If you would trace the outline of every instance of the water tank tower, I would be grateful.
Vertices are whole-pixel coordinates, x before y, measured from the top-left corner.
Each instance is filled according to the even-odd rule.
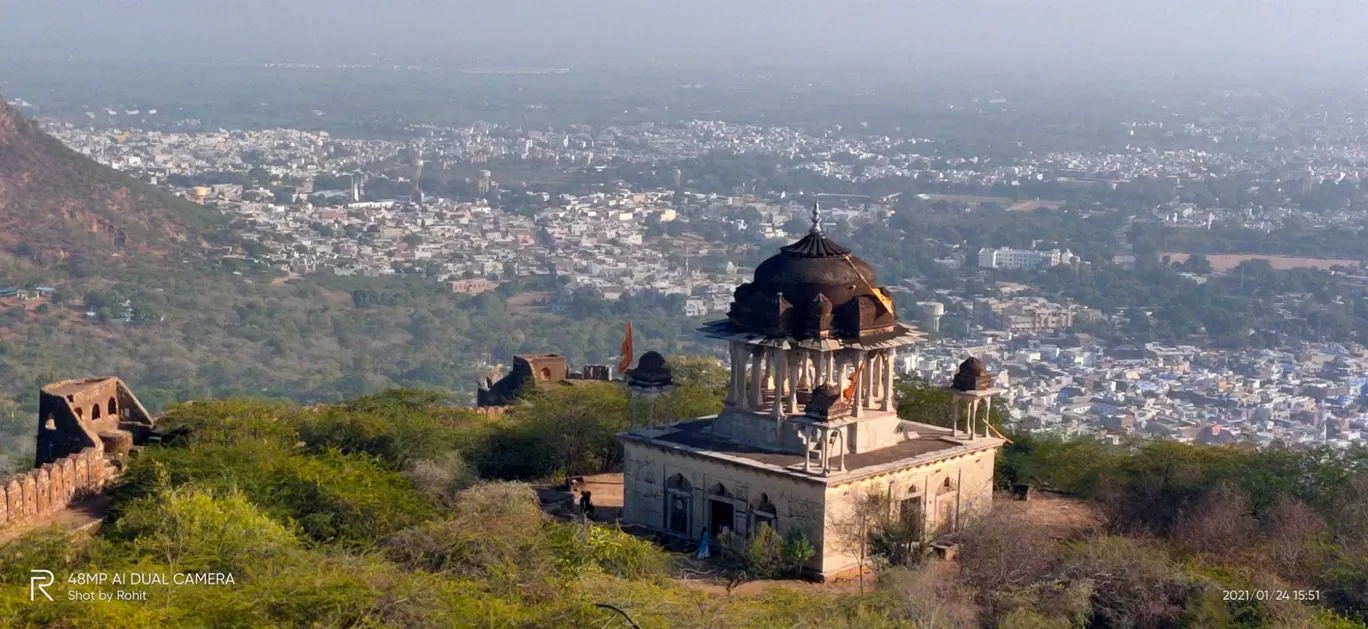
[[[939,322],[945,312],[945,307],[943,303],[939,302],[918,302],[917,305],[921,312],[923,320],[930,328],[933,332],[939,332]]]

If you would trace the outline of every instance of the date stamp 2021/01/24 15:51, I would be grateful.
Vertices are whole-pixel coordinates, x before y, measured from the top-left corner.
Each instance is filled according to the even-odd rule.
[[[1305,589],[1277,590],[1251,589],[1242,589],[1238,590],[1223,590],[1223,601],[1289,601],[1312,602],[1321,600],[1321,594],[1319,590]]]

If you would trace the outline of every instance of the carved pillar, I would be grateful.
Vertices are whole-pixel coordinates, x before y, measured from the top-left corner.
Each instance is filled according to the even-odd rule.
[[[870,353],[866,355],[866,364],[865,373],[862,378],[861,386],[863,390],[863,397],[865,401],[865,406],[870,409],[875,409],[873,402],[876,398],[876,389],[873,384],[877,381],[879,370],[878,366],[879,360],[879,355],[875,353]]]
[[[991,422],[991,407],[992,397],[988,397],[984,399],[985,405],[983,437],[989,437]]]
[[[847,450],[846,437],[847,427],[838,428],[836,435],[839,439],[840,444],[838,452],[839,456],[839,472],[845,472],[846,468],[844,464],[844,458]]]
[[[802,363],[804,359],[802,350],[789,350],[786,365],[786,375],[785,379],[788,384],[787,391],[787,400],[788,412],[796,414],[798,410],[797,394],[802,376]]]
[[[638,398],[639,394],[635,389],[631,389],[629,395],[629,430],[636,426]]]
[[[805,426],[798,434],[799,438],[803,445],[804,452],[803,469],[804,473],[811,473],[811,468],[812,442],[811,429]]]
[[[786,360],[780,348],[770,348],[769,353],[769,362],[772,379],[774,383],[774,396],[771,411],[771,417],[779,421],[783,416],[784,392],[785,385],[784,380],[787,375]]]
[[[978,400],[976,399],[968,403],[968,410],[969,418],[967,424],[968,436],[970,440],[976,439],[976,430],[978,418]]]
[[[766,347],[763,364],[764,365],[765,375],[762,381],[763,389],[768,390],[775,390],[777,384],[776,363],[775,356],[777,349],[772,347]]]
[[[729,343],[730,367],[730,380],[726,403],[734,405],[737,404],[741,396],[738,395],[738,390],[742,389],[740,385],[741,379],[739,374],[744,374],[744,367],[739,359],[739,343],[733,341]]]
[[[751,351],[751,405],[752,409],[759,410],[762,402],[765,402],[765,393],[761,384],[766,383],[762,378],[762,369],[763,361],[761,361],[762,354],[761,351]]]
[[[821,458],[821,465],[822,473],[825,474],[831,470],[830,466],[831,456],[831,447],[827,440],[831,435],[831,430],[827,428],[822,428],[819,433],[821,440],[822,447]]]
[[[870,408],[876,408],[875,403],[882,400],[883,388],[881,385],[883,369],[883,355],[881,351],[872,354],[871,363],[872,369],[867,387],[869,394]]]
[[[894,382],[896,369],[896,348],[891,348],[886,350],[887,372],[884,379],[885,395],[883,405],[883,410],[890,411],[895,410],[894,404],[895,390]]]
[[[864,416],[863,407],[865,404],[863,385],[867,378],[868,365],[856,361],[856,372],[852,373],[854,389],[853,397],[851,402],[852,408],[852,415],[857,418]]]
[[[959,412],[960,404],[959,400],[955,400],[952,406],[952,437],[957,437],[958,435]]]

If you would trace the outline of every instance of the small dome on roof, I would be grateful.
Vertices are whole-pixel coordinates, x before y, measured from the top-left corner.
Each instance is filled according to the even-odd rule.
[[[656,351],[648,351],[639,358],[637,370],[658,370],[667,368],[666,360],[663,355]]]
[[[627,371],[629,385],[651,387],[672,385],[672,373],[663,355],[656,351],[648,351],[639,358],[636,368]]]
[[[970,357],[961,363],[960,367],[952,382],[951,388],[962,391],[977,391],[991,389],[992,379],[982,361],[976,357]]]

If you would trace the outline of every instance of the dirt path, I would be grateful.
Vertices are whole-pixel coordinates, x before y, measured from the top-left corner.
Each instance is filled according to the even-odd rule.
[[[111,501],[109,497],[101,494],[89,498],[66,509],[23,524],[16,527],[0,530],[0,545],[4,545],[30,532],[50,527],[58,527],[67,532],[88,531],[95,531],[107,515]]]
[[[729,594],[726,581],[711,578],[676,578],[675,582],[696,591],[715,596],[754,596],[777,590],[783,590],[813,593],[850,593],[859,591],[859,582],[855,579],[849,579],[828,583],[819,583],[802,580],[788,579],[762,580],[748,581],[735,586]],[[869,576],[866,581],[867,588],[873,586],[873,577]]]
[[[1028,501],[1015,500],[1004,494],[995,495],[995,504],[1008,509],[1019,509],[1033,522],[1046,528],[1055,539],[1060,540],[1076,539],[1105,526],[1106,522],[1105,516],[1097,506],[1084,500],[1059,494],[1035,490]]]

